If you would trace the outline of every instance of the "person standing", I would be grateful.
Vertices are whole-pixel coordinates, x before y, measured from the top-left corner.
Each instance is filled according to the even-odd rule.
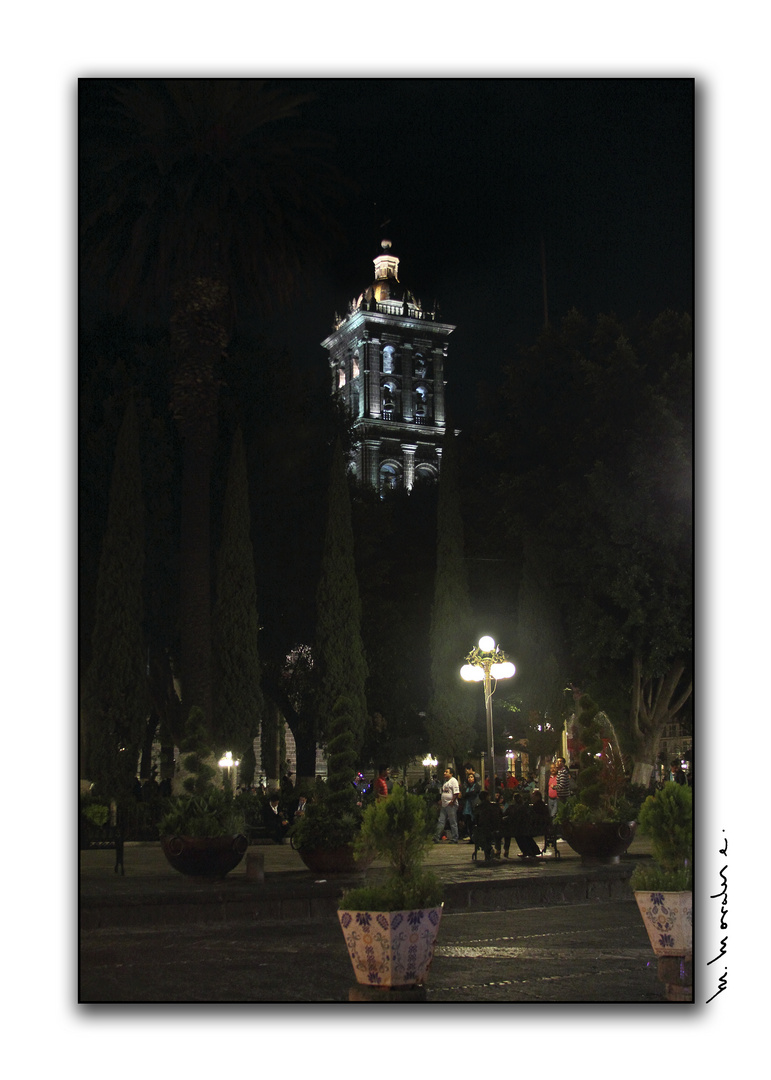
[[[459,843],[458,836],[457,811],[460,789],[458,782],[454,775],[454,771],[450,766],[446,766],[444,772],[444,781],[441,788],[441,799],[436,831],[434,838],[434,843],[439,843],[443,833],[449,823],[451,842],[455,844]]]
[[[547,795],[549,812],[552,820],[555,818],[559,804],[557,792],[557,780],[558,766],[554,762],[550,767],[550,772],[548,782],[548,791]]]
[[[468,770],[466,777],[466,782],[463,794],[462,811],[462,817],[469,843],[473,843],[473,833],[474,815],[479,798],[481,788],[473,770]]]
[[[557,758],[557,779],[556,788],[557,798],[560,803],[564,803],[569,797],[571,793],[570,774],[563,757]]]

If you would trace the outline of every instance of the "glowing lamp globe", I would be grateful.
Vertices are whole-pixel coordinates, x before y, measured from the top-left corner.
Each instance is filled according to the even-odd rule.
[[[465,664],[460,670],[461,677],[466,681],[482,681],[484,678],[484,672],[482,668],[469,664]]]
[[[488,636],[485,636],[479,639],[479,649],[483,652],[488,652],[495,649],[495,643],[494,639]]]

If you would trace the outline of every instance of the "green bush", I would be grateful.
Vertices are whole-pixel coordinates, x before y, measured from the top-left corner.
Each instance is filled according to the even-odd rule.
[[[245,827],[244,815],[237,805],[230,790],[224,791],[212,783],[215,772],[205,761],[212,755],[206,741],[202,709],[193,706],[190,711],[185,730],[185,737],[180,748],[185,755],[183,764],[190,774],[185,778],[183,785],[188,793],[168,799],[166,811],[160,820],[158,828],[161,837],[170,836],[187,836],[200,838],[236,835],[242,833]]]
[[[432,842],[433,826],[433,813],[422,796],[410,794],[401,784],[395,784],[389,798],[376,801],[365,810],[360,831],[355,843],[356,856],[376,855],[389,861],[389,878],[381,885],[359,887],[344,893],[339,905],[340,909],[379,910],[397,910],[438,906],[442,898],[442,884],[434,874],[421,870],[427,851]]]
[[[169,808],[159,823],[160,836],[218,837],[243,833],[245,826],[243,814],[237,810],[232,794],[213,787],[210,791],[199,795],[184,795],[169,800]]]
[[[430,872],[418,873],[409,880],[390,879],[385,884],[356,887],[345,892],[338,906],[342,909],[368,911],[396,911],[439,906],[442,901],[443,887],[436,875]]]
[[[106,825],[109,819],[110,811],[109,806],[96,802],[92,802],[82,807],[82,814],[89,822],[99,827]]]
[[[668,781],[654,796],[649,796],[644,802],[639,815],[639,827],[642,834],[651,837],[654,858],[663,869],[673,871],[679,870],[692,859],[693,841],[693,804],[692,791],[689,787]]]
[[[358,834],[362,818],[361,810],[354,804],[343,810],[338,809],[334,799],[329,799],[325,793],[314,801],[308,803],[304,814],[297,823],[293,825],[290,831],[293,847],[298,850],[306,849],[342,847],[354,841]]]
[[[647,892],[686,891],[693,891],[693,875],[691,867],[684,867],[677,870],[665,870],[658,866],[642,865],[636,867],[630,879],[631,888],[635,891]]]

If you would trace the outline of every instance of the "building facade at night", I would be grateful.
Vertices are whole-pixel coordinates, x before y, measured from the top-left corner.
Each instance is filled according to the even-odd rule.
[[[391,253],[391,241],[383,240],[381,254],[374,259],[375,281],[350,304],[347,316],[335,317],[334,331],[321,344],[328,350],[331,373],[331,393],[340,399],[353,421],[354,447],[350,468],[358,481],[381,492],[402,488],[410,491],[416,482],[438,480],[445,427],[445,389],[444,372],[449,336],[456,327],[436,320],[435,312],[426,310],[412,292],[399,282],[399,259]]]

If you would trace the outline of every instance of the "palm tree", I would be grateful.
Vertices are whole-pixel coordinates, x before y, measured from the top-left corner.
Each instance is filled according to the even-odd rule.
[[[180,658],[184,716],[197,704],[211,723],[211,603],[210,508],[212,463],[217,434],[220,361],[231,337],[236,311],[249,308],[266,315],[293,296],[309,261],[335,232],[328,211],[341,197],[345,186],[320,154],[326,141],[298,126],[299,108],[312,98],[264,80],[220,79],[150,79],[146,80],[90,80],[81,85],[81,173],[82,271],[112,308],[132,310],[145,324],[168,320],[173,356],[169,404],[183,445],[180,526]]]

